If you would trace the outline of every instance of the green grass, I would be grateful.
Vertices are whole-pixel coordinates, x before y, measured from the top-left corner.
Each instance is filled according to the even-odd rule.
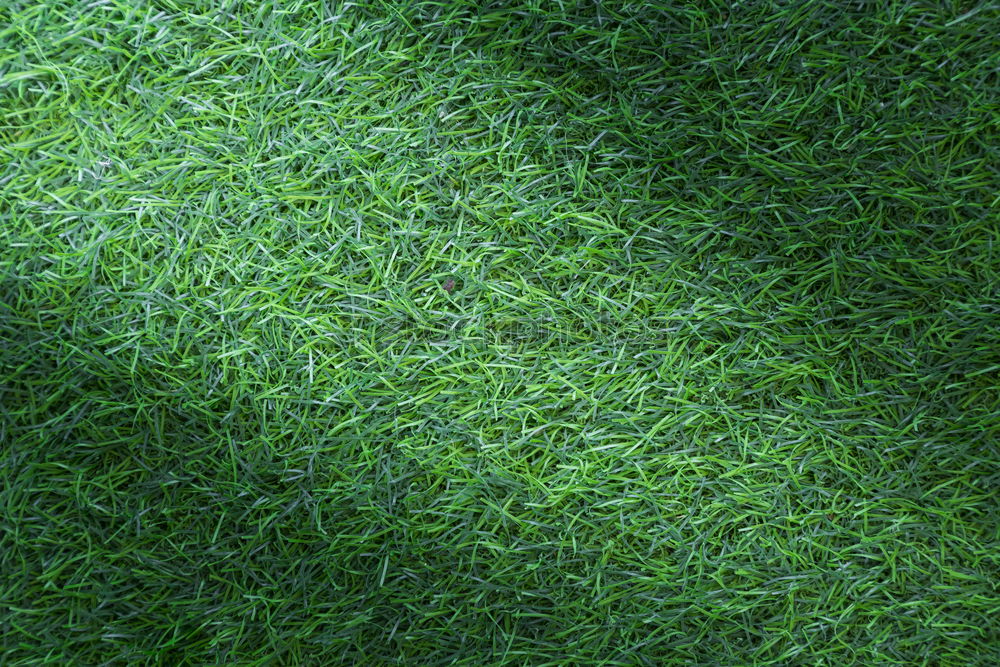
[[[0,17],[0,664],[487,665],[996,665],[1000,663],[1000,7],[997,2],[514,2],[5,1]]]

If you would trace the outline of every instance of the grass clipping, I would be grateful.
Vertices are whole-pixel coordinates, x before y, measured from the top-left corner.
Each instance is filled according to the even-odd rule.
[[[1000,6],[984,2],[795,3],[513,2],[11,2],[0,5],[0,657],[2,665],[208,664],[993,665],[998,664],[998,441],[1000,437],[1000,175]]]

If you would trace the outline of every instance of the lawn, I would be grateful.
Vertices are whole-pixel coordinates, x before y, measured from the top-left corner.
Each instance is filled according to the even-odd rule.
[[[1000,656],[1000,3],[939,1],[835,2],[373,1],[8,0],[0,5],[0,665],[998,665]]]

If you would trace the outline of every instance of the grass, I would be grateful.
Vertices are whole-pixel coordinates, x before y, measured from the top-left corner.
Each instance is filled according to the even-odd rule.
[[[619,665],[994,665],[1000,663],[1000,298],[1000,5],[994,2],[467,2],[7,1],[0,8],[0,657],[2,665],[236,664]]]

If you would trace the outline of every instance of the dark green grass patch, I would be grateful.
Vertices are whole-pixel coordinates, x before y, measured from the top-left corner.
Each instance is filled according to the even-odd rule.
[[[987,2],[784,3],[524,2],[13,2],[0,5],[0,665],[430,664],[808,664],[1000,664],[998,499],[1000,446],[1000,5]]]

